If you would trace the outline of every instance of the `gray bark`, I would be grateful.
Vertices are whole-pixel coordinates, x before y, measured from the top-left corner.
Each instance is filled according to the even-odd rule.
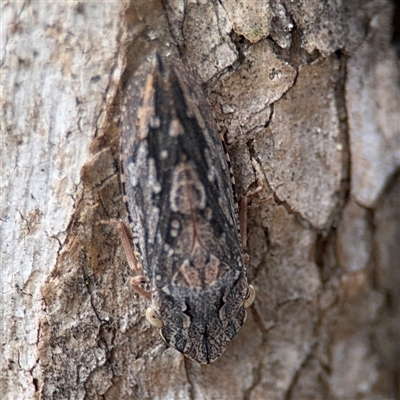
[[[314,2],[222,0],[218,2],[171,0],[165,2],[143,0],[130,3],[80,3],[2,2],[1,11],[2,190],[1,207],[2,314],[1,391],[3,399],[347,399],[399,399],[400,253],[400,116],[399,64],[391,39],[393,5],[387,0]],[[180,56],[203,85],[229,149],[240,194],[260,184],[263,190],[252,197],[248,212],[249,278],[258,293],[244,326],[218,361],[202,367],[164,344],[158,333],[143,318],[147,303],[127,285],[131,275],[117,232],[98,224],[101,219],[126,218],[118,178],[119,107],[126,79],[144,56],[156,48],[167,49]]]

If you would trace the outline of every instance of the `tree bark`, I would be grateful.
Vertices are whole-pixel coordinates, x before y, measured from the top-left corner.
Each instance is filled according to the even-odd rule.
[[[1,252],[2,256],[1,394],[4,399],[337,399],[399,399],[400,275],[400,116],[399,64],[392,39],[393,5],[385,0],[347,2],[212,0],[187,2],[182,0],[83,3],[2,2],[1,100],[2,174]],[[215,364],[199,365],[166,346],[157,331],[144,320],[147,303],[127,285],[131,274],[116,230],[99,224],[101,219],[126,219],[118,176],[119,110],[127,79],[144,57],[158,47],[179,56],[202,84],[227,143],[240,195],[259,184],[263,189],[249,199],[248,218],[249,278],[258,293],[242,329]]]

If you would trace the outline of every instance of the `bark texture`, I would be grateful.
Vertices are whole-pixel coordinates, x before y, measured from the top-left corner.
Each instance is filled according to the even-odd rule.
[[[1,390],[3,399],[286,399],[399,399],[400,275],[400,116],[399,63],[392,40],[393,5],[387,0],[354,1],[226,0],[215,1],[146,0],[128,3],[2,2],[1,7],[1,135],[2,139],[1,258],[2,315]],[[98,225],[100,219],[126,218],[118,178],[119,107],[127,78],[144,56],[157,48],[179,55],[203,85],[229,149],[240,194],[260,184],[263,190],[252,197],[248,213],[249,278],[258,293],[246,323],[216,363],[201,367],[165,345],[159,335],[143,318],[147,303],[127,286],[131,274],[117,234],[111,227]]]

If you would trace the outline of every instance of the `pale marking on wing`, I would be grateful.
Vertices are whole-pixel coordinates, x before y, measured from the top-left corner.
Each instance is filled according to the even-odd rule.
[[[192,215],[196,209],[204,209],[206,204],[206,196],[205,189],[197,174],[193,166],[183,162],[174,169],[172,175],[172,181],[170,195],[170,206],[172,211],[181,213],[187,215]]]
[[[184,129],[182,125],[179,120],[180,119],[174,118],[171,122],[169,128],[168,133],[171,137],[175,137],[179,135],[184,133]]]
[[[155,92],[154,83],[154,74],[149,74],[145,83],[143,91],[143,102],[142,107],[139,108],[137,117],[138,121],[138,134],[140,139],[146,138],[149,132],[149,128],[151,124],[152,119],[155,113],[154,110],[154,96]]]

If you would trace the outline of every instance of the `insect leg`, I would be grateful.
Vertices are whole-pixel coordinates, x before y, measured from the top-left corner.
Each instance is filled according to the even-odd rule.
[[[259,186],[254,189],[250,190],[244,195],[240,198],[239,207],[239,223],[243,249],[247,249],[247,216],[248,198],[262,190],[262,186]]]
[[[241,197],[239,204],[239,218],[240,230],[242,241],[243,250],[247,248],[247,214],[248,198],[262,190],[262,185],[248,191],[245,195]],[[254,287],[251,285],[249,285],[249,296],[244,303],[244,307],[248,309],[254,301],[256,293]],[[244,264],[248,264],[250,261],[250,256],[245,252],[243,255]]]
[[[134,290],[137,292],[141,295],[151,300],[151,296],[150,292],[146,291],[141,287],[149,281],[145,275],[138,275],[134,277],[130,278],[130,283]]]
[[[141,265],[138,261],[132,248],[131,244],[131,240],[129,232],[126,226],[122,221],[114,220],[104,221],[106,220],[101,220],[99,223],[114,226],[118,230],[124,249],[128,263],[131,268],[134,272],[143,272]],[[130,279],[130,283],[134,290],[145,297],[151,300],[151,294],[147,291],[141,287],[148,282],[147,278],[144,274],[140,274]]]

